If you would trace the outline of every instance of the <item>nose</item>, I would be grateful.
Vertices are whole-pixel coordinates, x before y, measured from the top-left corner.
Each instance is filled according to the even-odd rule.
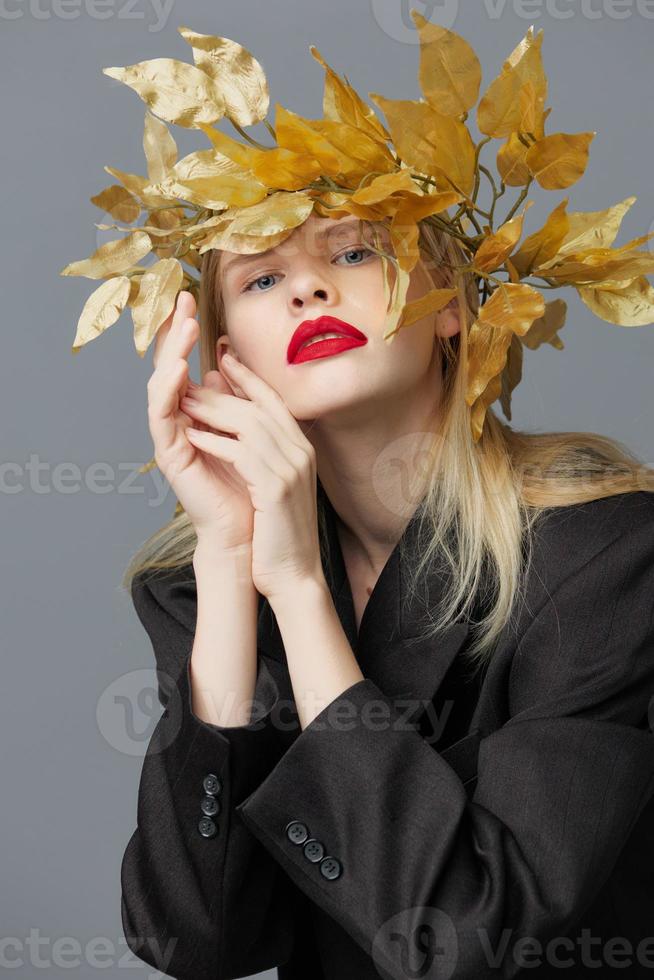
[[[323,287],[317,287],[312,290],[310,289],[304,289],[300,287],[296,287],[295,294],[292,299],[293,306],[301,309],[309,299],[317,298],[323,300],[327,300],[328,298],[327,290]]]

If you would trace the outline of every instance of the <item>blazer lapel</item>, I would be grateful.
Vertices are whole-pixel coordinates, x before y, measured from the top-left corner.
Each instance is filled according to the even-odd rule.
[[[470,631],[468,623],[460,619],[430,640],[420,635],[428,625],[448,582],[445,568],[433,568],[418,584],[416,594],[409,596],[408,583],[411,558],[420,548],[417,516],[411,519],[382,570],[366,605],[357,636],[353,599],[338,536],[337,514],[318,480],[318,493],[325,510],[329,561],[323,560],[325,574],[337,612],[364,676],[372,680],[391,699],[402,698],[413,722],[420,716],[432,700],[454,660],[463,647]],[[285,657],[281,636],[268,602],[261,607],[259,626],[260,641],[265,651],[282,661]]]

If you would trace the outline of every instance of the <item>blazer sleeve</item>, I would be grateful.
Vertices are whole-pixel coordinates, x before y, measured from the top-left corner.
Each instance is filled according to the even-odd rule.
[[[433,746],[395,712],[393,701],[368,677],[353,684],[312,719],[271,772],[237,808],[244,821],[308,897],[333,917],[389,977],[406,977],[407,963],[423,962],[431,941],[442,957],[444,975],[459,980],[514,976],[520,968],[511,951],[522,936],[545,943],[574,925],[608,877],[631,830],[654,789],[654,736],[646,723],[654,692],[654,526],[626,532],[561,583],[523,634],[510,668],[510,720],[480,741],[477,786],[469,797],[457,774]],[[503,956],[503,930],[509,930],[510,948]],[[488,966],[499,949],[500,970]]]
[[[138,791],[137,826],[127,844],[121,864],[121,916],[127,945],[141,959],[169,975],[184,980],[218,980],[255,974],[288,959],[294,938],[288,891],[292,886],[280,867],[234,814],[234,807],[257,787],[284,751],[272,721],[279,700],[278,663],[260,653],[252,719],[246,726],[223,727],[204,722],[192,711],[190,669],[194,632],[187,627],[195,611],[189,610],[180,618],[176,605],[181,597],[163,607],[141,577],[131,585],[135,609],[152,642],[157,668],[159,701],[165,707],[146,749]]]

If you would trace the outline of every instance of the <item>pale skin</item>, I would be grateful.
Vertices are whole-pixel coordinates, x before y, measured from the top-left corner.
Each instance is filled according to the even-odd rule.
[[[415,487],[422,485],[417,436],[437,423],[441,374],[435,335],[451,336],[460,329],[455,306],[430,315],[398,333],[391,345],[381,339],[385,310],[381,259],[365,249],[368,239],[351,220],[311,217],[272,253],[232,265],[237,253],[222,252],[220,266],[227,332],[217,340],[218,371],[207,372],[200,387],[189,380],[188,357],[199,335],[192,294],[180,292],[175,311],[157,333],[153,373],[148,384],[149,420],[157,461],[193,524],[199,540],[193,560],[198,592],[198,617],[192,657],[193,711],[207,722],[228,726],[247,722],[256,679],[256,592],[266,596],[275,614],[283,640],[300,724],[304,729],[326,705],[363,676],[334,607],[320,561],[315,493],[318,476],[338,516],[338,531],[359,624],[370,592],[412,513],[391,465],[377,465],[389,444],[401,446],[402,463]],[[345,320],[364,332],[369,341],[363,346],[301,364],[287,364],[286,349],[298,323],[325,313]],[[434,285],[418,266],[412,273],[407,300],[415,299]],[[227,351],[236,357],[233,363],[221,356]]]

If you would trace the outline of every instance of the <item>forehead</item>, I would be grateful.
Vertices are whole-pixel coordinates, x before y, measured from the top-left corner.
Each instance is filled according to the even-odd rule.
[[[280,245],[262,252],[247,254],[234,253],[227,250],[221,252],[219,266],[222,273],[237,270],[268,255],[289,253],[295,247],[313,248],[314,244],[319,247],[323,243],[330,244],[344,236],[358,233],[360,227],[365,234],[370,224],[379,227],[379,223],[362,220],[355,216],[349,216],[336,219],[322,217],[313,213],[288,236]]]

